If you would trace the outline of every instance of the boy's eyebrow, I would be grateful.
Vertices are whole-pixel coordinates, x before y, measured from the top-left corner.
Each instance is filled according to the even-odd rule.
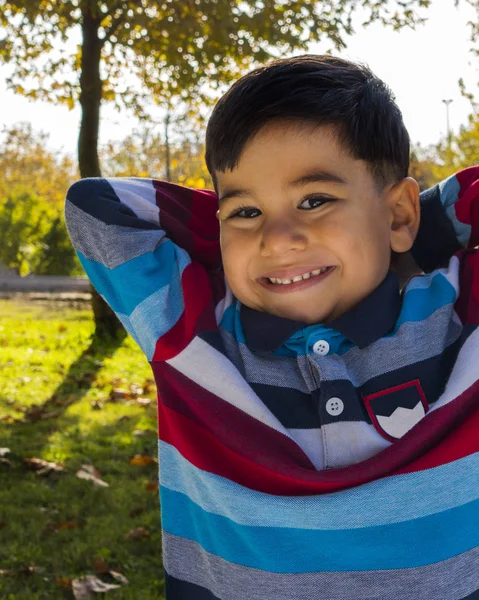
[[[347,183],[344,179],[332,173],[320,170],[319,171],[315,170],[307,173],[292,181],[287,185],[290,187],[302,187],[310,183],[326,182],[335,183],[346,185]],[[226,190],[219,199],[219,206],[231,197],[241,197],[252,196],[254,195],[251,190],[243,189],[233,189],[231,190]]]

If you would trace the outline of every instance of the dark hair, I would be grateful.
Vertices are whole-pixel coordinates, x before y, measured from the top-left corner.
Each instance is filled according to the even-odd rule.
[[[328,55],[305,55],[297,57],[275,60],[252,71],[235,82],[225,95],[218,101],[209,120],[206,133],[206,163],[216,189],[217,183],[215,172],[235,169],[247,142],[267,123],[285,121],[308,122],[318,125],[335,125],[339,142],[353,158],[366,161],[380,191],[388,184],[399,181],[408,175],[410,151],[410,140],[394,96],[389,87],[372,73],[367,66]]]

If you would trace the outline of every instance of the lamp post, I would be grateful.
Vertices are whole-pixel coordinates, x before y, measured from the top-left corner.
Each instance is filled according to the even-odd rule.
[[[450,149],[451,145],[451,133],[450,129],[449,112],[449,105],[452,103],[453,99],[443,99],[442,101],[446,106],[447,129],[448,148]]]

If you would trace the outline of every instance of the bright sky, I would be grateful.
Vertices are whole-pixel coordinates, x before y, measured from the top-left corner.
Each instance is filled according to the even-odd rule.
[[[470,52],[470,30],[466,23],[477,18],[473,9],[462,0],[461,5],[457,10],[454,6],[454,0],[438,0],[432,2],[430,8],[421,13],[428,17],[427,23],[412,30],[397,32],[377,24],[361,30],[347,40],[348,49],[340,54],[342,57],[367,63],[375,73],[391,87],[401,110],[412,141],[425,145],[437,142],[446,132],[446,107],[442,99],[453,99],[450,109],[450,128],[457,133],[461,124],[465,124],[471,109],[470,101],[461,97],[458,84],[459,78],[463,78],[469,91],[479,98],[479,59]],[[64,107],[29,101],[6,90],[5,82],[6,68],[0,66],[0,129],[20,121],[30,121],[35,129],[50,133],[50,146],[74,154],[76,150],[80,113],[79,107],[71,111]],[[102,109],[102,119],[100,131],[100,143],[125,137],[137,124],[134,119],[107,106]],[[323,53],[327,46],[319,44],[311,47],[311,52]]]

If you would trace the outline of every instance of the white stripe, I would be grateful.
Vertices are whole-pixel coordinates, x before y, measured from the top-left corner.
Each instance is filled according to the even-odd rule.
[[[205,389],[266,425],[290,438],[288,431],[284,427],[265,405],[243,378],[238,370],[229,359],[205,342],[196,336],[185,349],[173,358],[165,361],[184,375]]]
[[[156,204],[156,192],[151,179],[112,178],[108,178],[108,182],[114,190],[121,202],[127,206],[139,217],[160,226],[160,213],[159,208]]]
[[[322,432],[320,428],[308,429],[302,429],[296,428],[294,429],[289,429],[290,435],[293,439],[301,448],[311,461],[317,470],[323,470],[325,467],[324,459],[323,436]]]
[[[372,424],[364,422],[357,421],[346,422],[330,423],[322,427],[325,440],[325,468],[339,468],[349,466],[361,462],[370,458],[391,445],[391,442],[382,437]]]
[[[459,353],[444,392],[432,408],[430,412],[442,407],[453,401],[466,390],[479,380],[479,328],[477,328],[468,338],[463,345]]]

